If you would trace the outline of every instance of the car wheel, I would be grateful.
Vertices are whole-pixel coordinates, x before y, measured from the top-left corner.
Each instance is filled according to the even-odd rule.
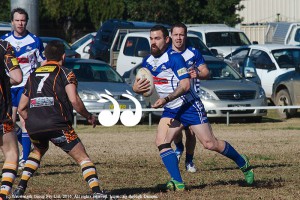
[[[278,92],[276,96],[276,106],[291,106],[292,104],[291,99],[289,93],[286,89],[283,89]],[[296,114],[297,110],[298,109],[278,109],[277,111],[280,117],[284,119],[286,119],[292,117]]]
[[[258,116],[260,117],[255,117],[253,118],[253,122],[258,123],[262,122],[262,116]]]

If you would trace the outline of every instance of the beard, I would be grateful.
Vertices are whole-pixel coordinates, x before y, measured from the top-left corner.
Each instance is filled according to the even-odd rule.
[[[162,53],[161,49],[160,49],[155,45],[151,45],[151,54],[155,57],[161,55]]]

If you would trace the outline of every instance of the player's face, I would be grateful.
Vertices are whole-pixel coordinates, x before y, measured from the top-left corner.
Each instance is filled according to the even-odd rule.
[[[185,49],[186,39],[187,36],[186,35],[184,28],[178,27],[174,27],[171,35],[172,41],[172,48],[177,51],[183,51]]]
[[[15,12],[13,16],[12,24],[14,31],[15,36],[24,36],[24,35],[26,32],[27,21],[26,20],[26,15],[24,14],[20,14],[17,12]]]
[[[159,31],[151,31],[150,34],[151,52],[152,55],[154,56],[158,56],[162,54],[164,52],[168,45],[169,39],[169,37],[164,38],[162,31],[158,30]]]

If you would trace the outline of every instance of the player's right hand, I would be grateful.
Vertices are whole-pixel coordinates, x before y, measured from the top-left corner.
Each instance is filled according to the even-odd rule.
[[[92,127],[95,128],[97,124],[97,117],[93,115],[88,119],[88,123],[89,123],[94,126]]]

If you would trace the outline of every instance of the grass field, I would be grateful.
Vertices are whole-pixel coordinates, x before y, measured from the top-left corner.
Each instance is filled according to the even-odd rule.
[[[186,173],[184,167],[184,156],[181,161],[180,166],[184,180],[188,186],[188,190],[183,192],[161,192],[158,185],[167,182],[169,177],[162,163],[154,143],[156,126],[140,125],[133,127],[126,127],[119,125],[110,128],[98,126],[94,129],[86,125],[79,125],[76,130],[85,145],[90,156],[96,165],[103,189],[111,191],[113,196],[117,196],[121,199],[183,199],[235,199],[240,200],[247,199],[300,199],[300,117],[282,121],[270,115],[260,123],[233,123],[228,126],[223,123],[212,123],[212,127],[217,137],[228,141],[240,152],[248,155],[255,172],[256,181],[254,185],[249,187],[245,185],[242,172],[237,168],[234,162],[214,152],[210,152],[197,143],[195,157],[195,161],[198,171],[194,174]],[[56,147],[51,145],[50,149],[42,161],[40,169],[30,181],[26,194],[33,199],[85,199],[90,192],[88,187],[81,175],[80,169],[69,157]],[[15,185],[19,182],[18,176]]]

